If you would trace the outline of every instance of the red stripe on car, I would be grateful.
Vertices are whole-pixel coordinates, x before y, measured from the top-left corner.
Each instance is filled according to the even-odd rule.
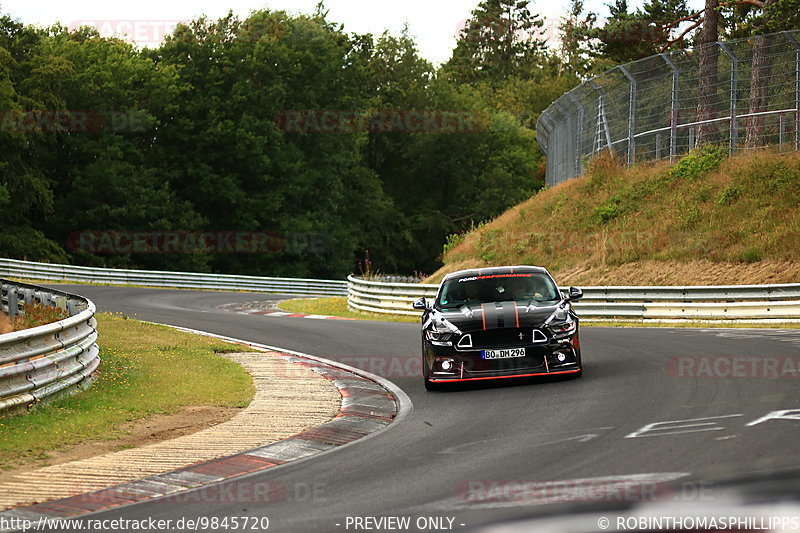
[[[431,379],[432,382],[439,383],[482,380],[496,379],[517,378],[527,377],[544,376],[562,374],[569,374],[579,372],[579,368],[578,369],[570,370],[553,372],[522,374],[503,376],[492,376],[468,378],[452,379]]]

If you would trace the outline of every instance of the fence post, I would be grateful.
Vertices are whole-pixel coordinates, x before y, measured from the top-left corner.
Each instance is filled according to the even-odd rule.
[[[598,95],[598,111],[597,126],[594,143],[595,145],[594,153],[600,152],[601,146],[601,137],[604,132],[605,135],[606,145],[610,153],[613,152],[612,144],[605,113],[605,96],[604,92],[591,78],[587,83]]]
[[[581,147],[583,134],[584,110],[583,104],[571,92],[566,93],[568,97],[575,105],[578,111],[578,124],[576,136],[575,153],[575,168],[576,176],[582,175],[582,169],[581,158],[582,152]]]
[[[637,84],[635,79],[622,64],[618,67],[628,80],[630,84],[629,93],[629,105],[628,128],[628,164],[631,165],[635,163],[635,127],[636,93]]]
[[[738,130],[737,107],[737,102],[736,85],[738,77],[738,58],[735,56],[726,43],[719,42],[717,43],[722,50],[729,58],[731,62],[730,93],[730,120],[729,143],[729,155],[733,153],[738,143]]]
[[[545,184],[551,186],[555,184],[552,176],[554,169],[550,159],[550,138],[552,135],[552,131],[549,107],[541,113],[537,123],[537,127],[536,138],[540,148],[544,154],[546,159],[545,176]]]
[[[790,32],[783,32],[783,34],[788,41],[792,44],[796,52],[796,71],[795,104],[795,138],[796,150],[800,152],[800,44]]]
[[[569,147],[570,137],[568,133],[570,123],[569,116],[564,107],[556,101],[553,104],[558,112],[564,118],[558,122],[558,133],[556,150],[558,154],[559,165],[561,170],[558,181],[559,183],[575,176],[569,176],[567,161],[569,161]]]
[[[672,71],[671,106],[670,135],[670,151],[669,155],[671,163],[674,160],[676,155],[677,125],[678,120],[677,113],[678,78],[679,74],[679,70],[668,55],[661,52],[660,56]]]

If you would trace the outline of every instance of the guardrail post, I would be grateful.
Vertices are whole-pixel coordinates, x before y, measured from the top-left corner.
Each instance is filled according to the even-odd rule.
[[[677,126],[678,118],[677,100],[678,94],[679,70],[668,55],[664,53],[658,54],[672,71],[671,104],[670,135],[670,154],[669,152],[670,161],[674,161],[676,154]]]
[[[719,42],[717,43],[722,50],[729,58],[731,62],[730,87],[730,119],[729,142],[729,155],[733,154],[735,149],[738,144],[738,130],[737,107],[737,100],[736,85],[738,77],[738,58],[735,56],[726,43]]]
[[[635,79],[623,64],[619,66],[621,71],[628,80],[630,84],[629,93],[628,140],[628,164],[631,165],[635,163],[635,124],[636,98],[637,84]]]
[[[9,285],[8,292],[8,313],[11,318],[15,318],[19,313],[19,299],[18,295],[17,288]]]
[[[782,32],[785,37],[795,49],[796,53],[796,68],[795,107],[795,138],[796,150],[800,152],[800,44],[790,32]]]

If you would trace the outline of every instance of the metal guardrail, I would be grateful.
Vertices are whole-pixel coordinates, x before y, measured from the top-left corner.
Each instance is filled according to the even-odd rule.
[[[634,319],[747,320],[782,319],[800,319],[800,284],[783,284],[779,285],[768,285],[659,287],[655,286],[627,286],[583,287],[584,297],[573,304],[578,315],[584,318],[607,319],[615,318]],[[348,276],[348,306],[356,310],[377,313],[419,316],[421,312],[411,309],[411,303],[421,297],[434,298],[439,285],[375,282]]]
[[[390,283],[364,280],[351,275],[347,277],[348,299],[348,306],[355,310],[375,313],[396,314],[415,316],[420,316],[420,311],[411,309],[411,304],[420,297],[435,298],[439,285],[412,283]]]
[[[86,385],[90,377],[100,364],[94,305],[90,300],[68,293],[27,284],[0,279],[2,311],[12,318],[24,313],[24,306],[37,304],[61,308],[69,314],[68,318],[49,324],[0,335],[0,415],[29,407],[49,397]]]
[[[250,291],[302,295],[344,296],[348,293],[346,281],[291,278],[275,278],[251,276],[163,271],[132,270],[101,268],[29,262],[9,259],[0,259],[0,276],[34,279],[96,283],[137,285],[148,287],[160,287]]]

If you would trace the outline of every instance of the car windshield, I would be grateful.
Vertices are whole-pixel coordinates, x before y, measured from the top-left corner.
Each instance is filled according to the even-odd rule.
[[[526,272],[524,273],[514,273],[464,277],[451,279],[445,282],[436,303],[437,308],[452,308],[470,304],[509,301],[518,301],[551,302],[559,300],[560,296],[556,286],[547,274]]]

